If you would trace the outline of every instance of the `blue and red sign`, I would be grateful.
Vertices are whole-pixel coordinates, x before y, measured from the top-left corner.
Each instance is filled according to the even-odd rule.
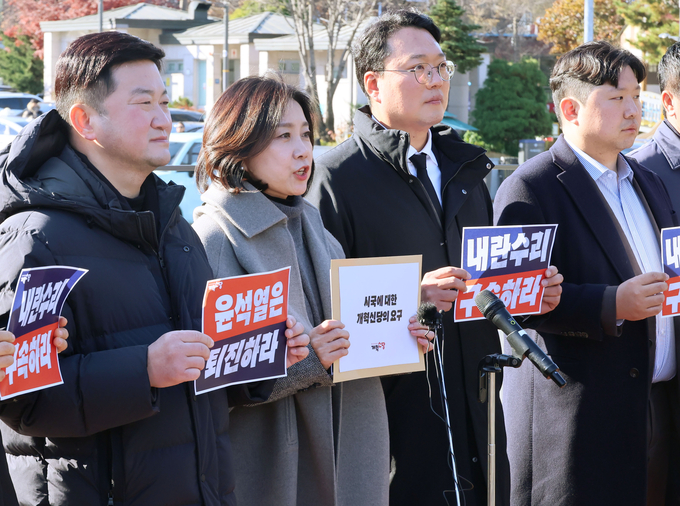
[[[4,400],[22,394],[43,389],[63,383],[56,350],[52,344],[53,334],[57,327],[62,308],[67,297],[73,287],[87,271],[79,268],[59,266],[51,266],[21,270],[9,320],[8,330],[16,336],[14,363],[6,369],[6,377],[0,384],[0,399]]]
[[[664,293],[664,302],[662,310],[662,316],[675,316],[680,314],[680,227],[661,229],[661,244],[662,262],[665,273],[669,275],[667,283],[669,288]]]
[[[484,319],[475,302],[475,298],[478,293],[486,289],[497,295],[504,303],[512,315],[539,314],[544,289],[541,282],[550,261],[557,225],[525,225],[523,226],[469,227],[463,228],[462,251],[462,268],[469,272],[471,277],[466,283],[468,290],[464,293],[459,293],[455,303],[454,318],[456,322]]]

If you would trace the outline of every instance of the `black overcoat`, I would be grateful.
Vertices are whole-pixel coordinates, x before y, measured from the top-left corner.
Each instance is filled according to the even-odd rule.
[[[466,226],[490,226],[492,219],[491,199],[483,179],[493,166],[482,149],[463,142],[453,130],[443,125],[436,125],[431,129],[442,175],[443,227],[419,180],[408,173],[406,158],[410,138],[404,131],[383,129],[371,119],[370,111],[367,107],[357,112],[352,137],[317,160],[314,186],[308,197],[320,210],[325,225],[340,242],[348,258],[423,254],[423,273],[449,265],[460,266],[462,228]],[[425,372],[386,378],[383,382],[388,410],[391,452],[396,462],[396,472],[390,491],[390,505],[444,505],[443,490],[452,490],[454,485],[447,461],[448,445],[445,424],[431,411]],[[463,488],[470,489],[465,495],[467,506],[486,504],[487,406],[478,402],[478,364],[485,355],[500,352],[498,334],[486,320],[455,325],[450,311],[445,316],[445,372],[453,429],[455,454]],[[497,424],[499,506],[506,504],[509,484],[502,413],[499,406]],[[430,361],[430,381],[432,385],[432,405],[441,414],[434,364]],[[449,503],[455,503],[455,495],[448,493]]]
[[[615,321],[615,287],[636,274],[606,203],[595,182],[561,136],[552,148],[525,163],[501,185],[494,202],[495,220],[498,225],[523,224],[558,224],[552,260],[564,277],[562,300],[555,310],[539,320],[535,337],[561,369],[568,384],[561,390],[527,362],[518,370],[506,370],[503,401],[505,410],[512,481],[512,505],[602,506],[607,505],[645,506],[646,500],[647,414],[654,356],[653,318],[640,321],[625,321],[617,327]],[[658,176],[628,158],[638,186],[659,229],[676,225],[668,193]]]

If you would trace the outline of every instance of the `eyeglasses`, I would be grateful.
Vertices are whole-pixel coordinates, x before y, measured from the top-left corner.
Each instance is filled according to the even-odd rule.
[[[392,69],[384,69],[374,70],[377,72],[391,71],[398,72],[407,72],[412,73],[418,83],[427,85],[431,83],[433,78],[435,67],[442,81],[450,81],[455,72],[456,66],[452,61],[446,61],[441,63],[436,67],[426,63],[417,64],[414,68],[408,70]]]

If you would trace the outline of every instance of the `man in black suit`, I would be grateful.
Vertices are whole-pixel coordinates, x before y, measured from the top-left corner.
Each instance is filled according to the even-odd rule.
[[[504,400],[512,481],[512,505],[600,506],[605,505],[664,505],[670,456],[667,448],[674,431],[669,412],[677,405],[676,344],[672,319],[660,317],[667,277],[663,272],[659,247],[659,230],[676,224],[667,192],[658,176],[619,153],[634,142],[641,120],[640,83],[645,77],[645,66],[630,53],[603,42],[589,42],[569,52],[558,61],[551,76],[551,88],[563,134],[549,151],[529,160],[501,185],[493,207],[497,225],[542,223],[559,224],[552,259],[565,278],[561,302],[553,312],[534,320],[535,338],[546,348],[568,381],[561,391],[530,367],[506,372]]]
[[[447,312],[443,318],[445,333],[444,371],[451,417],[451,429],[462,498],[467,506],[486,505],[487,407],[478,401],[478,364],[485,355],[500,352],[497,330],[485,320],[455,324],[450,309],[469,274],[460,267],[462,227],[492,225],[492,203],[483,179],[493,166],[481,148],[463,142],[456,132],[440,123],[448,103],[449,83],[455,68],[439,46],[440,30],[428,16],[404,10],[384,15],[366,29],[353,49],[357,77],[371,103],[355,113],[353,137],[318,159],[314,184],[308,197],[319,208],[327,229],[339,240],[348,258],[423,254],[423,275],[420,297]],[[390,447],[397,469],[390,485],[390,506],[447,505],[443,492],[447,491],[448,505],[456,502],[448,452],[449,444],[441,406],[437,375],[431,362],[429,372],[432,402],[428,397],[428,378],[424,372],[383,378],[390,433]],[[509,497],[509,480],[502,412],[497,410],[497,505],[506,505]],[[559,300],[561,275],[551,266],[542,308],[549,311]]]

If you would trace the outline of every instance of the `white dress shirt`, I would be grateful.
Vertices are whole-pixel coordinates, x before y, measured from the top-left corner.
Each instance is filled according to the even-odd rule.
[[[428,130],[428,136],[426,144],[421,151],[417,151],[412,145],[410,145],[406,156],[407,160],[407,167],[411,175],[417,178],[417,171],[410,159],[413,154],[426,154],[426,167],[428,176],[434,188],[436,194],[441,205],[442,201],[441,192],[441,172],[439,168],[437,160],[432,149],[432,135],[430,130]],[[387,130],[388,128],[373,116],[372,119],[378,124]]]

